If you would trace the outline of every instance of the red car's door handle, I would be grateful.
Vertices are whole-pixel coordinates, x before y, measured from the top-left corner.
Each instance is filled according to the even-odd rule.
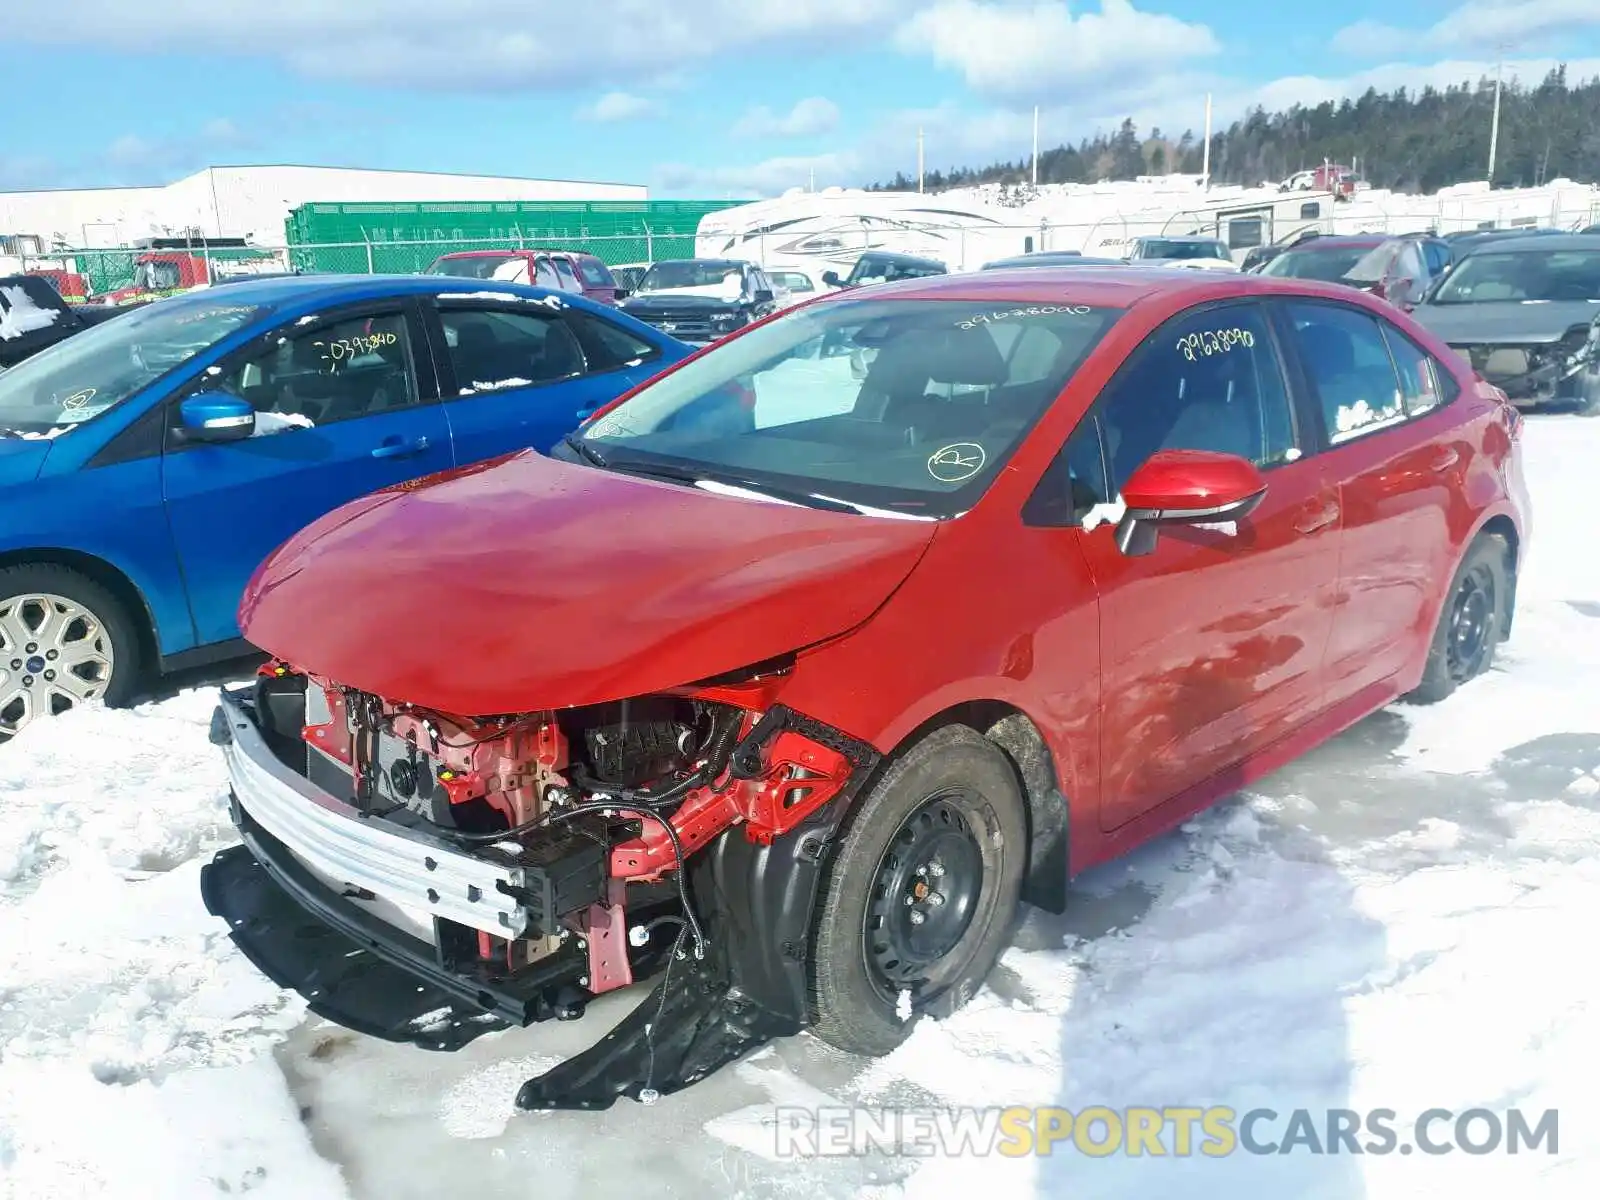
[[[1437,472],[1442,472],[1457,464],[1460,457],[1458,451],[1452,447],[1439,451],[1430,463],[1430,470]]]
[[[396,438],[388,439],[370,452],[373,458],[392,458],[413,455],[427,450],[430,444],[428,438],[422,437],[411,440]]]
[[[1340,508],[1336,502],[1327,502],[1320,504],[1309,504],[1296,521],[1294,527],[1296,531],[1302,534],[1311,534],[1337,521],[1340,514]]]

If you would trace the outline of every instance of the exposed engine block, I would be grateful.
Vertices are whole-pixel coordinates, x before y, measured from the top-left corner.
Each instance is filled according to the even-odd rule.
[[[671,697],[650,697],[587,709],[468,720],[388,702],[362,693],[314,683],[307,688],[305,738],[312,750],[314,778],[321,758],[339,777],[338,793],[351,794],[366,812],[406,808],[440,826],[475,831],[524,826],[538,818],[548,807],[577,799],[576,784],[623,790],[671,781],[687,772],[716,729],[707,705]]]

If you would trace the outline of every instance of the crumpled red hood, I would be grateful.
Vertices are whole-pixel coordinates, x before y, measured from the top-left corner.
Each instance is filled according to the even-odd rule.
[[[530,452],[363,497],[312,523],[260,567],[240,603],[239,626],[253,645],[297,667],[376,694],[464,717],[610,702],[731,671],[843,633],[871,615],[909,574],[933,535],[935,524],[836,513],[724,496],[555,460]]]

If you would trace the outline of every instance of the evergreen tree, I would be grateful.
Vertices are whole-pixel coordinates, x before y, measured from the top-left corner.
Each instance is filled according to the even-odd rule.
[[[1327,162],[1355,167],[1374,187],[1429,193],[1451,184],[1482,179],[1487,170],[1494,81],[1486,78],[1437,89],[1368,91],[1359,97],[1269,113],[1257,107],[1212,137],[1210,169],[1213,182],[1249,185],[1272,183]],[[1504,86],[1494,183],[1504,186],[1531,186],[1561,177],[1588,183],[1600,180],[1600,78],[1572,83],[1561,65],[1533,87],[1511,82]],[[1039,152],[1040,184],[1132,179],[1140,174],[1169,172],[1200,173],[1204,146],[1191,130],[1174,139],[1154,129],[1145,140],[1129,118],[1114,131]],[[926,173],[925,186],[929,191],[985,183],[1018,184],[1030,180],[1029,159],[977,168],[959,167]],[[891,183],[873,189],[914,190],[917,182],[898,172]]]

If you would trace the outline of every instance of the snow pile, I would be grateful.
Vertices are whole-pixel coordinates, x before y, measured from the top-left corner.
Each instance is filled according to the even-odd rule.
[[[513,377],[495,381],[473,381],[471,386],[461,388],[459,393],[463,396],[469,396],[479,392],[532,386],[532,380],[517,377]]]
[[[807,1037],[790,1039],[649,1108],[624,1101],[607,1113],[518,1114],[511,1104],[519,1083],[591,1044],[643,996],[640,989],[596,1002],[586,1020],[491,1035],[450,1056],[376,1042],[316,1022],[243,963],[198,900],[197,868],[227,837],[221,767],[204,734],[211,698],[198,693],[133,713],[86,712],[30,730],[0,753],[0,1197],[306,1197],[359,1196],[678,1194],[918,1200],[976,1191],[988,1200],[1135,1197],[1414,1200],[1415,1196],[1588,1198],[1600,1183],[1600,1096],[1591,1083],[1600,1034],[1586,948],[1600,889],[1600,557],[1589,554],[1588,466],[1600,452],[1600,421],[1537,416],[1525,430],[1536,515],[1514,638],[1495,672],[1437,708],[1385,711],[1173,835],[1077,880],[1064,917],[1030,911],[986,990],[950,1021],[920,1024],[902,1050],[874,1064],[850,1059]],[[1389,1109],[1402,1146],[1424,1109],[1559,1110],[1559,1154],[1252,1154],[1094,1158],[1062,1143],[1050,1156],[777,1158],[775,1109],[847,1104],[931,1111],[947,1105],[1273,1108],[1258,1138],[1279,1141],[1294,1110],[1309,1110],[1321,1139],[1328,1109]]]
[[[1596,452],[1600,452],[1600,423],[1588,417],[1530,416],[1524,427],[1524,464],[1535,507],[1532,534],[1519,581],[1519,607],[1513,640],[1501,650],[1501,670],[1473,684],[1471,699],[1407,714],[1410,736],[1404,749],[1409,759],[1422,768],[1460,773],[1486,771],[1501,752],[1562,731],[1600,732],[1600,554],[1593,553],[1593,505],[1588,502]]]
[[[272,986],[237,952],[198,900],[198,871],[210,852],[232,840],[225,809],[225,773],[205,734],[214,698],[192,692],[164,705],[129,712],[83,711],[32,727],[0,752],[0,1196],[172,1200],[250,1190],[263,1200],[344,1196],[338,1169],[316,1157],[270,1052],[304,1017],[303,1004]]]
[[[255,419],[252,437],[268,436],[294,429],[315,427],[312,419],[300,413],[282,413],[271,411],[260,411],[255,414]]]

